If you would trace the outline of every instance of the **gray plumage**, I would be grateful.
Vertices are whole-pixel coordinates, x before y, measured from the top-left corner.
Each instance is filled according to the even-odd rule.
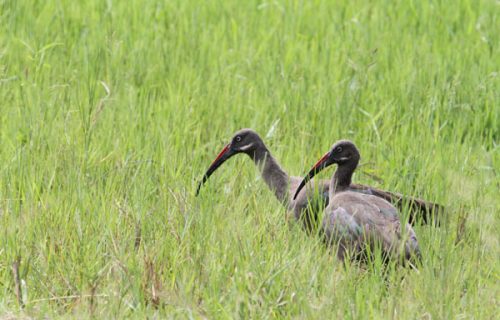
[[[390,257],[403,260],[410,260],[414,258],[420,258],[420,251],[416,235],[410,224],[402,224],[398,210],[388,201],[373,195],[351,191],[350,187],[352,175],[359,161],[360,156],[356,147],[352,142],[343,140],[335,144],[330,151],[319,161],[314,166],[300,184],[296,193],[300,194],[301,190],[312,177],[325,168],[335,163],[338,167],[330,182],[329,193],[329,203],[325,210],[322,226],[322,232],[327,243],[331,245],[337,245],[337,254],[339,259],[343,260],[347,253],[352,257],[359,257],[366,253],[368,246],[373,251],[378,246],[382,251],[385,257]]]

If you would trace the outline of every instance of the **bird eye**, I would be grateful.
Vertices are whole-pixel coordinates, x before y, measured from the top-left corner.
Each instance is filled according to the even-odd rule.
[[[339,147],[338,147],[335,149],[336,153],[341,153],[343,149],[342,148],[340,145]]]
[[[235,142],[240,142],[242,140],[241,136],[236,136],[235,140],[237,141]]]

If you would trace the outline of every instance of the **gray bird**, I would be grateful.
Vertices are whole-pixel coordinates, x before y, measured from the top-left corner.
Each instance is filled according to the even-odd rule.
[[[374,252],[376,248],[380,248],[385,258],[394,258],[406,261],[421,257],[417,238],[410,224],[402,224],[398,210],[388,201],[373,195],[352,191],[351,179],[360,159],[359,151],[351,141],[341,140],[334,144],[330,151],[323,156],[312,168],[299,185],[295,192],[294,200],[302,189],[314,176],[325,168],[333,164],[339,165],[330,182],[329,191],[329,203],[325,210],[321,229],[327,243],[337,245],[337,257],[343,261],[347,254],[351,257],[366,257],[366,252]]]
[[[198,185],[195,195],[198,195],[202,186],[209,178],[226,160],[239,153],[247,154],[254,162],[259,169],[264,180],[268,186],[274,193],[277,198],[297,220],[302,220],[306,229],[310,229],[312,221],[316,220],[317,214],[328,205],[330,180],[321,180],[316,183],[314,188],[307,188],[299,193],[295,201],[290,197],[296,193],[297,188],[301,181],[300,177],[289,176],[280,166],[257,133],[250,129],[242,129],[235,133],[230,143],[226,145],[211,164]],[[431,217],[439,212],[440,206],[434,203],[411,197],[404,196],[400,194],[382,190],[359,184],[351,184],[347,187],[352,191],[374,195],[393,203],[402,208],[409,203],[411,211],[411,221],[415,221],[419,214],[423,222],[431,222]]]

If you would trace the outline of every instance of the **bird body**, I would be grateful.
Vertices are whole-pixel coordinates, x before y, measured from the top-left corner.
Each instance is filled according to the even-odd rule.
[[[326,209],[322,225],[322,230],[328,244],[338,243],[338,257],[343,260],[347,252],[357,255],[365,251],[366,244],[371,247],[371,253],[375,250],[374,246],[380,245],[383,253],[389,256],[396,256],[402,254],[404,259],[411,259],[412,255],[420,256],[416,234],[408,223],[403,231],[397,209],[385,200],[375,196],[349,191],[343,191],[333,196],[330,204]]]
[[[335,144],[330,151],[317,162],[302,181],[295,192],[294,199],[299,194],[307,182],[319,172],[330,165],[336,163],[338,167],[330,182],[329,191],[329,203],[326,207],[321,229],[326,241],[330,245],[337,245],[337,255],[339,259],[344,260],[347,254],[352,257],[359,257],[366,253],[369,246],[371,253],[378,245],[386,257],[395,257],[410,261],[414,257],[420,257],[420,252],[416,235],[410,224],[402,224],[398,210],[386,200],[374,195],[351,191],[351,181],[352,175],[359,161],[359,152],[352,142],[343,140]]]

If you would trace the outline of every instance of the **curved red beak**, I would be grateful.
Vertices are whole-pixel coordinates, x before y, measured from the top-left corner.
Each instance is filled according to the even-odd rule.
[[[297,189],[294,195],[293,200],[295,200],[297,196],[300,192],[301,190],[306,184],[308,182],[318,173],[333,163],[331,160],[330,155],[331,157],[331,152],[327,152],[327,153],[323,155],[321,159],[317,161],[317,162],[303,179]]]
[[[207,170],[202,179],[197,186],[196,195],[197,196],[202,186],[217,169],[227,160],[235,154],[237,153],[231,149],[231,144],[227,144],[219,153],[218,155]]]

